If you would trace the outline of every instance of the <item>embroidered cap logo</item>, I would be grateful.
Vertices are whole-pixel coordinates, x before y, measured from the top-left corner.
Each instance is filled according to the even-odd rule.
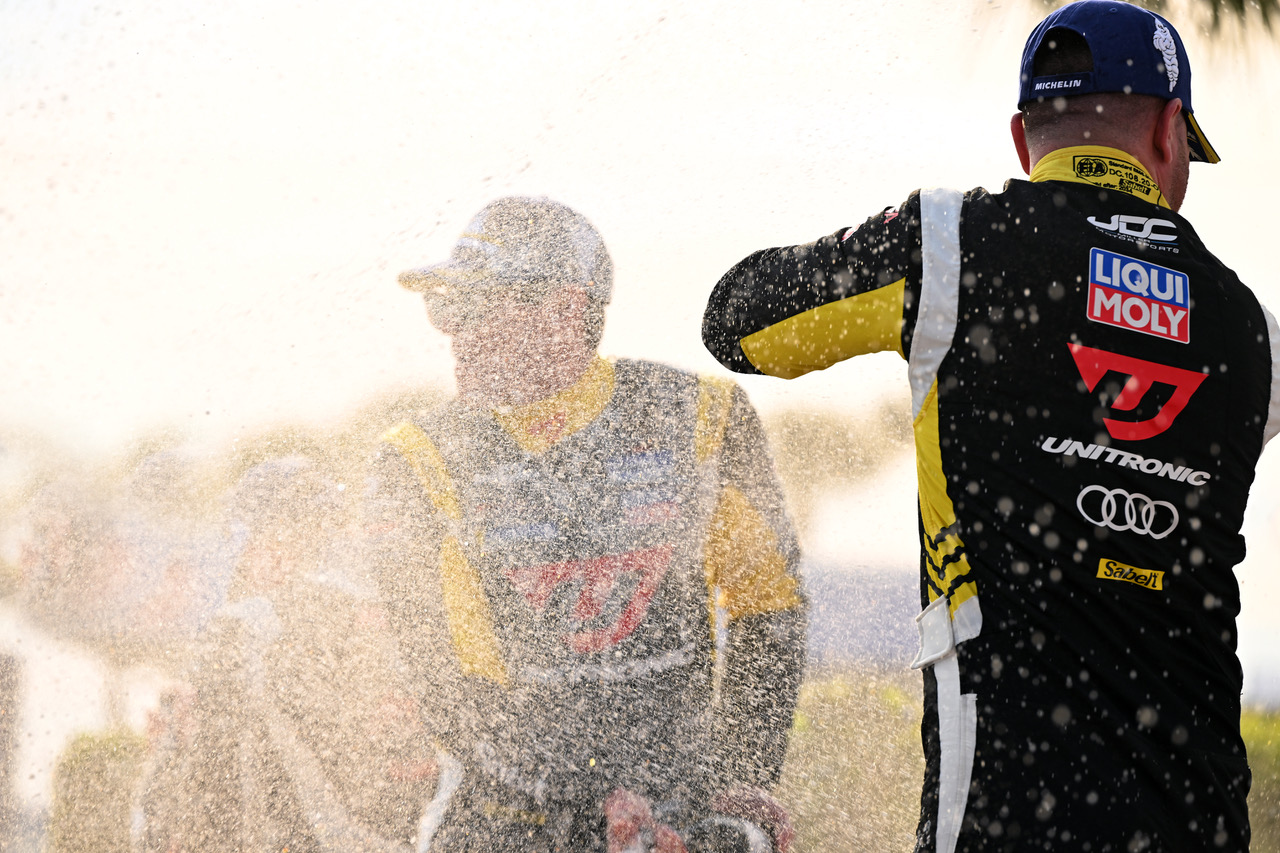
[[[1175,89],[1179,74],[1179,65],[1176,44],[1171,33],[1162,21],[1156,20],[1155,24],[1156,28],[1153,39],[1153,46],[1162,53],[1166,73],[1169,79],[1169,91],[1171,92]]]

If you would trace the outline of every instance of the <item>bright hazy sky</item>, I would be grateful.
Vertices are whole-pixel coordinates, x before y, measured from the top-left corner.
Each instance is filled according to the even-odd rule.
[[[170,424],[220,440],[275,420],[323,421],[340,415],[375,391],[449,382],[447,342],[427,325],[420,300],[395,286],[396,271],[442,259],[474,210],[502,193],[546,194],[575,206],[595,222],[612,249],[618,275],[603,348],[608,354],[653,357],[698,370],[719,370],[698,340],[705,295],[724,269],[754,248],[808,240],[858,222],[921,185],[999,186],[1018,169],[1006,126],[1016,101],[1017,63],[1025,35],[1044,9],[1031,0],[802,2],[383,2],[15,1],[0,9],[0,420],[94,447],[114,447],[139,430]],[[1196,116],[1225,161],[1194,166],[1185,212],[1205,239],[1273,307],[1280,305],[1269,212],[1280,87],[1277,44],[1214,46],[1174,11],[1192,57]],[[750,378],[744,383],[759,405],[857,406],[888,393],[905,394],[905,368],[895,356],[876,356],[791,383]],[[1252,684],[1280,671],[1280,631],[1265,626],[1280,586],[1257,556],[1239,570],[1246,592],[1245,657]],[[1266,456],[1247,530],[1256,556],[1280,550],[1280,450]],[[909,480],[890,501],[909,519],[913,504]]]
[[[0,406],[5,420],[109,444],[150,425],[171,424],[221,435],[271,419],[325,419],[376,390],[450,380],[446,342],[426,324],[420,301],[394,285],[397,270],[441,259],[472,213],[500,193],[548,194],[577,207],[596,223],[612,249],[619,274],[603,350],[716,370],[697,337],[704,298],[721,271],[755,247],[807,240],[853,223],[923,185],[998,186],[1018,169],[1007,134],[1022,40],[1041,10],[1033,0],[944,4],[923,0],[787,3],[484,3],[78,2],[6,4],[0,12],[0,151],[5,191],[0,196]],[[1186,212],[1205,237],[1272,305],[1280,302],[1264,259],[1268,226],[1252,199],[1278,137],[1272,113],[1245,105],[1275,102],[1277,50],[1270,45],[1246,62],[1226,48],[1205,49],[1194,25],[1182,27],[1194,57],[1196,112],[1225,162],[1194,168]],[[750,390],[765,405],[790,398],[848,405],[901,379],[900,360],[888,355],[795,383],[754,382]]]

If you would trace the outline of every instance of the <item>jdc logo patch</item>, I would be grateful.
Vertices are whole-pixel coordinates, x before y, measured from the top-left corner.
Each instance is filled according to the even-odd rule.
[[[1094,247],[1090,253],[1090,279],[1087,313],[1090,320],[1184,343],[1189,343],[1190,304],[1189,279],[1184,273]]]

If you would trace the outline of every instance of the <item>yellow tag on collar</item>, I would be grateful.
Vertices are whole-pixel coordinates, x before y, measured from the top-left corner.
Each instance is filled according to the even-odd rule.
[[[1042,158],[1033,169],[1030,176],[1032,182],[1056,180],[1090,184],[1102,188],[1127,193],[1167,208],[1169,205],[1155,180],[1137,160],[1121,150],[1102,146],[1078,146],[1055,150]]]
[[[598,356],[574,385],[546,399],[518,407],[508,412],[494,412],[494,416],[525,451],[531,453],[541,453],[593,421],[608,404],[614,389],[614,365]]]

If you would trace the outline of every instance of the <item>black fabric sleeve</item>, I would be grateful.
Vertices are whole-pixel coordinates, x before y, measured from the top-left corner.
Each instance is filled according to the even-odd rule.
[[[889,207],[855,228],[845,228],[811,243],[756,251],[732,267],[714,287],[704,313],[702,331],[704,345],[723,365],[736,372],[758,374],[762,372],[748,359],[741,346],[744,338],[821,306],[907,279],[907,311],[915,304],[911,295],[918,293],[920,261],[920,206],[918,191],[897,207]]]
[[[717,716],[719,749],[720,786],[726,788],[738,782],[772,789],[778,784],[784,762],[796,703],[805,668],[807,615],[805,608],[798,607],[791,610],[736,619],[729,633],[725,655],[725,677],[721,686]]]
[[[724,788],[740,782],[770,788],[777,784],[783,765],[806,660],[807,604],[799,577],[800,554],[762,425],[755,411],[740,388],[735,388],[721,459],[722,485],[740,492],[769,534],[757,536],[747,522],[733,533],[754,546],[741,552],[740,578],[754,579],[751,588],[731,582],[722,672],[715,711],[715,731],[718,783]],[[734,610],[750,611],[734,617]]]

